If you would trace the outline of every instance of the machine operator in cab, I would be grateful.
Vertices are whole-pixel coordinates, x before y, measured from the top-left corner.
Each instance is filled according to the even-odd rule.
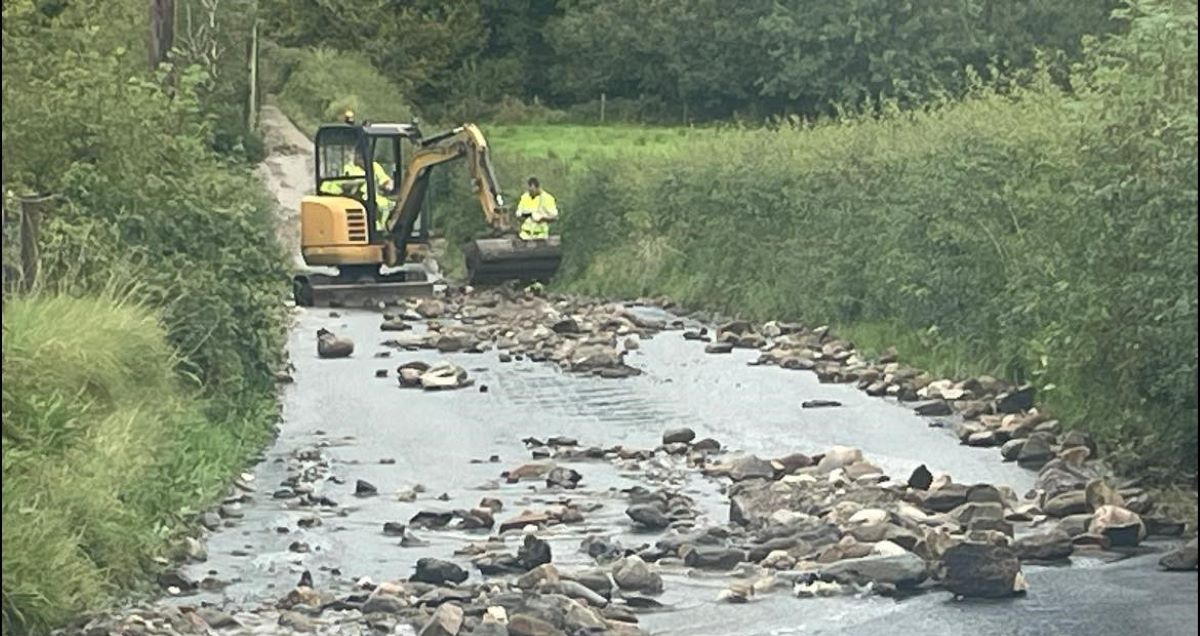
[[[376,231],[383,231],[385,227],[386,217],[392,206],[392,202],[383,193],[393,191],[394,185],[392,178],[379,162],[373,160],[372,165],[376,186]],[[365,201],[367,196],[367,185],[365,179],[354,179],[343,181],[327,181],[321,184],[320,193],[335,196],[352,196]],[[356,148],[352,160],[343,165],[341,173],[342,177],[365,176],[366,161],[361,150]],[[343,121],[348,124],[354,124],[354,115],[352,111],[346,111],[343,116]]]

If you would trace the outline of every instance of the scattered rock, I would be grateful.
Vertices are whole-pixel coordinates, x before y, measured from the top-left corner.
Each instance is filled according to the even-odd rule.
[[[1071,537],[1064,529],[1056,528],[1051,531],[1022,537],[1014,543],[1014,548],[1022,561],[1040,561],[1044,562],[1055,561],[1069,558],[1073,552],[1074,547],[1071,541]]]
[[[944,552],[941,562],[942,576],[942,585],[955,594],[964,597],[1004,597],[1014,595],[1014,589],[1020,569],[1020,562],[1016,554],[1011,548],[985,543],[966,542],[951,547]]]
[[[547,474],[546,483],[547,487],[557,487],[567,489],[574,489],[581,480],[583,475],[572,469],[561,467],[555,467]]]
[[[1113,505],[1102,505],[1094,511],[1089,529],[1090,532],[1100,534],[1107,538],[1113,547],[1135,547],[1146,537],[1145,527],[1139,515],[1129,510]]]
[[[355,495],[359,497],[368,497],[378,495],[378,489],[372,484],[364,480],[356,480]]]
[[[909,487],[919,490],[928,490],[932,483],[933,479],[933,475],[923,463],[915,469],[907,481]]]
[[[654,530],[658,530],[666,528],[670,525],[670,520],[666,515],[663,509],[659,505],[648,503],[635,504],[627,508],[626,513],[636,524],[642,527]]]
[[[840,583],[862,585],[870,583],[894,585],[898,588],[914,587],[927,579],[927,569],[924,561],[919,556],[902,550],[902,554],[881,555],[841,560],[822,569],[822,574]]]
[[[417,561],[414,574],[410,577],[410,581],[441,585],[448,583],[463,583],[468,577],[468,572],[452,562],[434,558],[422,558]]]
[[[1159,565],[1166,570],[1171,571],[1193,571],[1197,569],[1197,564],[1198,546],[1197,539],[1194,538],[1184,545],[1163,556],[1159,561]]]
[[[843,405],[839,402],[834,400],[820,399],[816,399],[812,400],[809,400],[802,402],[801,407],[805,409],[839,407]]]
[[[512,615],[508,624],[508,635],[513,636],[566,636],[566,633],[559,629],[549,622],[528,614],[521,613]]]
[[[717,342],[706,345],[704,351],[710,354],[726,354],[731,353],[734,347],[734,343],[730,342]]]
[[[629,556],[618,562],[613,569],[613,581],[623,590],[632,591],[650,594],[656,594],[661,592],[663,588],[663,582],[661,576],[651,570],[649,566],[638,556]]]
[[[775,471],[770,462],[753,455],[742,455],[729,461],[729,477],[735,481],[741,481],[754,478],[769,479],[774,476]]]
[[[517,555],[517,561],[520,566],[526,570],[531,570],[543,564],[549,564],[552,560],[551,547],[546,541],[542,540],[531,534],[525,536],[523,544],[519,549]]]
[[[953,411],[949,404],[943,400],[934,400],[916,405],[913,409],[917,415],[931,417],[951,415]]]
[[[696,438],[696,433],[692,429],[684,427],[669,430],[663,433],[662,440],[663,444],[681,443],[686,444],[691,442]]]
[[[999,413],[1005,413],[1007,414],[1024,412],[1032,408],[1036,391],[1032,384],[1026,384],[1014,390],[1002,393],[996,397],[995,410]]]
[[[354,351],[354,342],[347,338],[339,338],[331,332],[323,328],[318,330],[317,335],[317,349],[319,358],[340,358],[349,357]]]
[[[1086,492],[1082,490],[1077,490],[1063,493],[1053,497],[1044,503],[1043,510],[1047,515],[1060,518],[1089,511]]]
[[[430,620],[419,632],[419,636],[457,636],[463,625],[464,615],[462,608],[452,603],[444,603],[438,606]]]

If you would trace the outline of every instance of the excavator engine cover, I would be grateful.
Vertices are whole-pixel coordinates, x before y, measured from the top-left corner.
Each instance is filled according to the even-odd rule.
[[[464,247],[469,283],[476,285],[500,284],[511,281],[528,282],[548,282],[558,270],[562,258],[561,239],[557,235],[543,239],[526,241],[516,237],[481,239],[468,244]]]

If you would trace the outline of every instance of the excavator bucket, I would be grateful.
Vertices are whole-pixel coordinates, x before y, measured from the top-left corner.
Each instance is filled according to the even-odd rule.
[[[475,285],[499,284],[511,281],[526,282],[548,282],[556,273],[561,263],[562,253],[560,236],[553,236],[543,239],[526,241],[516,237],[481,239],[468,244],[464,247],[469,283]]]
[[[376,275],[369,278],[359,277],[333,276],[311,273],[298,274],[293,279],[293,295],[298,306],[321,307],[373,308],[382,303],[386,305],[398,304],[407,298],[432,296],[434,283],[424,270],[407,268],[402,271],[386,275]]]

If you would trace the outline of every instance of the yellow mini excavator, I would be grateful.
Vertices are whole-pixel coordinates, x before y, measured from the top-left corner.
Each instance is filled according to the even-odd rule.
[[[470,178],[492,235],[464,246],[469,282],[478,285],[511,281],[546,282],[555,274],[561,261],[560,237],[525,241],[513,232],[482,132],[472,123],[425,138],[416,124],[349,123],[321,125],[315,137],[316,195],[304,197],[301,204],[301,250],[304,262],[311,267],[337,268],[336,276],[306,272],[293,277],[295,303],[302,306],[353,306],[394,302],[401,298],[430,294],[433,286],[429,271],[419,264],[428,257],[430,215],[424,204],[432,167],[465,157]],[[395,194],[394,204],[387,196]]]

